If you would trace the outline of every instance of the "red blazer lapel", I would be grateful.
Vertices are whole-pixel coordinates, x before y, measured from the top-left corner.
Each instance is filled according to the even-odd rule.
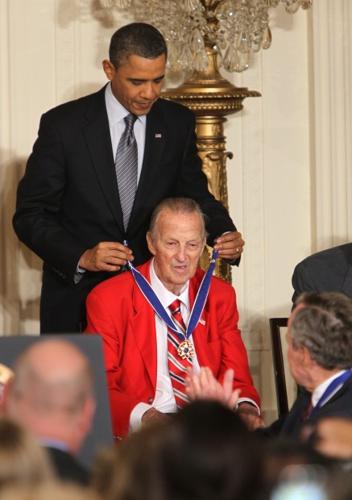
[[[139,289],[137,284],[135,284],[132,297],[133,307],[133,315],[130,320],[130,328],[131,334],[133,334],[142,359],[154,390],[156,386],[157,356],[155,322],[154,311],[148,303]],[[145,278],[150,282],[150,265],[151,261],[148,262],[137,268]]]

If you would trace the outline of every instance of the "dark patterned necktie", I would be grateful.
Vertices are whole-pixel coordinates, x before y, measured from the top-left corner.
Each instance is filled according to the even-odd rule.
[[[185,380],[187,373],[187,368],[192,367],[192,360],[191,356],[182,359],[178,351],[180,345],[183,341],[179,339],[176,333],[169,328],[167,332],[168,340],[168,365],[170,377],[173,389],[177,407],[181,408],[190,401],[185,391]],[[185,333],[186,329],[182,317],[180,309],[180,302],[177,298],[169,307],[173,318],[180,330]]]
[[[134,134],[134,124],[138,116],[129,113],[124,119],[126,125],[123,133],[121,137],[116,151],[115,162],[115,169],[117,178],[118,188],[123,217],[123,223],[126,231],[128,224],[134,201],[137,185],[137,178],[138,158],[137,143]]]

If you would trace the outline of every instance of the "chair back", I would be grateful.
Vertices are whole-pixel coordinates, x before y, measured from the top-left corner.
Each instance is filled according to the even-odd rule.
[[[287,360],[287,355],[286,334],[288,322],[288,317],[276,317],[269,319],[271,338],[273,358],[274,371],[276,392],[278,412],[278,416],[281,417],[287,414],[297,394],[297,387],[295,382],[290,373]]]

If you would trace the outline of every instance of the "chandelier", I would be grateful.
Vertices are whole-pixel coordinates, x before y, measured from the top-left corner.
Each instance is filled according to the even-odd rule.
[[[161,31],[165,38],[169,49],[168,65],[173,71],[186,70],[204,71],[208,64],[207,46],[216,49],[218,57],[218,65],[223,67],[230,72],[241,72],[248,68],[251,54],[270,47],[272,38],[269,22],[270,20],[269,11],[282,3],[288,13],[294,13],[300,8],[307,9],[312,5],[312,0],[99,0],[103,9],[112,9],[128,11],[136,21],[142,21],[151,23]]]

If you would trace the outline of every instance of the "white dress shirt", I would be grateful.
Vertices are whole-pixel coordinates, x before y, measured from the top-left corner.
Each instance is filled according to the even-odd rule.
[[[130,430],[133,431],[140,427],[143,414],[152,407],[163,413],[173,413],[177,411],[177,407],[168,368],[167,324],[155,314],[156,341],[157,351],[157,362],[156,385],[155,396],[152,404],[142,403],[137,404],[130,414]],[[156,275],[154,267],[154,261],[152,261],[150,268],[151,286],[162,304],[171,317],[171,313],[168,308],[174,300],[179,299],[181,303],[181,314],[185,324],[187,325],[190,313],[189,298],[189,280],[184,286],[179,296],[175,295],[166,288]],[[196,372],[200,370],[196,352],[192,357],[193,368]],[[192,335],[190,339],[192,343]]]
[[[130,415],[130,432],[134,431],[140,428],[143,414],[152,407],[163,413],[173,413],[178,412],[168,368],[167,324],[155,314],[156,341],[157,355],[156,391],[153,402],[149,404],[142,402],[137,404],[132,411]],[[153,258],[150,268],[151,287],[158,297],[164,307],[171,317],[171,311],[168,309],[174,300],[179,299],[181,303],[180,309],[183,320],[187,326],[190,314],[189,293],[189,280],[184,286],[178,297],[167,289],[156,275],[154,265],[154,260]],[[258,406],[252,399],[244,397],[238,399],[236,409],[241,402],[247,402],[253,405],[257,410],[260,416],[260,410]],[[200,370],[200,367],[195,349],[192,357],[193,365],[193,369],[197,374]],[[193,344],[192,335],[189,338]]]
[[[313,409],[315,407],[327,388],[332,381],[348,370],[342,370],[337,373],[336,373],[320,384],[315,388],[312,394],[311,401]],[[321,405],[322,406],[338,392],[344,383],[342,381],[327,398],[325,398]]]

